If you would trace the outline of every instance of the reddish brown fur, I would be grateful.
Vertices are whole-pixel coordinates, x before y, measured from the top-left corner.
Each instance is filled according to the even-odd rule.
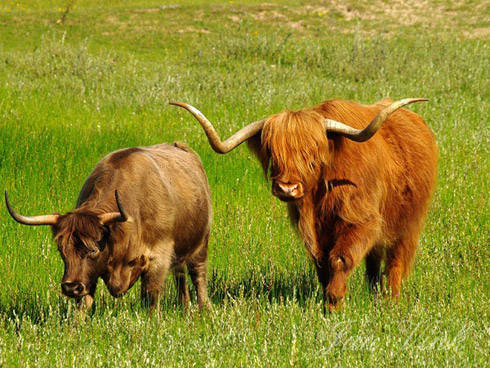
[[[321,123],[322,118],[337,120],[356,128],[364,128],[382,108],[392,101],[385,100],[373,105],[363,105],[346,101],[332,100],[310,109],[284,112],[270,117],[265,123],[262,133],[249,141],[249,145],[257,154],[266,172],[269,167],[275,195],[277,181],[285,183],[300,183],[303,197],[287,204],[294,223],[296,223],[309,252],[316,262],[318,274],[331,308],[344,296],[346,278],[355,266],[366,256],[368,280],[373,284],[380,279],[380,267],[382,259],[386,261],[386,272],[393,295],[398,296],[402,280],[407,274],[412,263],[432,192],[435,186],[438,151],[433,134],[420,116],[406,109],[401,109],[391,115],[377,133],[367,141],[358,143],[334,134],[326,135]]]

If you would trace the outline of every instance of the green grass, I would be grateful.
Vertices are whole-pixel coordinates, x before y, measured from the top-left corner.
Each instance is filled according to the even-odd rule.
[[[2,205],[0,215],[0,366],[237,366],[272,367],[295,366],[485,366],[490,351],[489,280],[489,155],[490,63],[488,30],[490,15],[488,2],[415,1],[390,7],[388,2],[374,1],[323,3],[286,1],[270,3],[235,1],[224,2],[178,1],[176,7],[162,9],[153,1],[77,1],[62,25],[56,23],[67,2],[47,0],[2,1],[0,9],[0,188],[7,188],[18,211],[30,214],[72,210],[83,181],[103,155],[119,148],[179,140],[187,142],[201,154],[213,195],[214,219],[209,258],[209,290],[214,306],[212,312],[187,314],[179,308],[170,276],[161,321],[151,320],[139,304],[138,284],[122,299],[114,300],[100,282],[93,313],[84,323],[75,321],[74,305],[59,292],[63,265],[48,229],[24,227],[13,222]],[[256,161],[244,146],[223,157],[213,154],[199,126],[186,112],[166,104],[172,100],[191,102],[212,119],[223,137],[249,122],[284,109],[310,106],[332,97],[370,103],[387,96],[395,98],[424,96],[431,102],[410,107],[423,116],[434,131],[440,148],[438,185],[413,271],[398,305],[382,301],[375,305],[363,279],[363,265],[351,277],[344,311],[324,317],[321,311],[321,295],[313,268],[299,239],[289,224],[284,205],[273,197]]]

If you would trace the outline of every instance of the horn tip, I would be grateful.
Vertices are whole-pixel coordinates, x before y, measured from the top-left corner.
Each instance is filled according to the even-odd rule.
[[[118,190],[116,188],[115,191],[115,196],[116,204],[120,214],[122,221],[126,221],[127,219],[127,215],[121,203]]]
[[[8,192],[6,189],[4,192],[4,196],[6,205],[9,212],[11,212],[11,208],[8,196]]]
[[[116,203],[119,208],[120,205],[120,200],[119,193],[117,189],[115,189],[114,193],[115,195]]]
[[[421,98],[411,98],[407,99],[407,103],[422,102],[429,101],[429,99],[428,98],[424,98],[420,97]]]
[[[18,222],[21,223],[19,220],[17,215],[15,211],[13,210],[9,201],[7,189],[4,193],[5,197],[5,203],[8,212],[13,219]]]
[[[425,102],[429,100],[430,99],[421,97],[419,98],[406,98],[394,103],[393,105],[397,105],[398,107],[399,108],[413,103],[420,102]]]
[[[10,205],[8,197],[8,193],[6,189],[4,192],[5,203],[7,208],[10,214],[11,210]]]

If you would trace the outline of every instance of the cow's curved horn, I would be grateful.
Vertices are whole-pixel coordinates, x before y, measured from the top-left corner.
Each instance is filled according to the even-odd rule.
[[[227,153],[259,132],[263,127],[265,120],[256,121],[248,125],[235,133],[223,142],[222,142],[213,126],[203,114],[193,106],[184,103],[176,102],[170,102],[170,104],[184,108],[192,114],[199,122],[203,128],[210,144],[214,151],[221,154]]]
[[[7,191],[5,191],[5,200],[7,209],[12,218],[19,223],[26,225],[54,225],[58,222],[59,215],[52,215],[30,216],[24,216],[17,213],[13,210],[8,199]]]
[[[99,219],[102,224],[104,225],[116,222],[123,222],[127,221],[128,217],[126,213],[121,204],[118,192],[119,191],[115,190],[115,198],[118,209],[118,212],[112,212],[99,215]]]
[[[407,98],[392,103],[378,113],[374,119],[370,122],[368,126],[363,129],[356,129],[343,123],[329,119],[324,119],[323,123],[325,126],[326,132],[334,132],[354,141],[361,142],[368,140],[377,132],[384,122],[390,115],[403,106],[416,102],[425,101],[429,100],[426,98]]]

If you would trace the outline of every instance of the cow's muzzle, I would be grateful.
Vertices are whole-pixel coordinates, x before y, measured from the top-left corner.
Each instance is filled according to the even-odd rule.
[[[300,183],[285,183],[278,181],[274,181],[272,187],[272,194],[278,198],[283,201],[291,201],[296,200],[302,198],[304,194],[303,189],[303,185]]]
[[[87,289],[85,285],[83,283],[79,282],[62,282],[61,285],[62,292],[65,296],[73,298],[76,298],[81,297],[87,294]]]

